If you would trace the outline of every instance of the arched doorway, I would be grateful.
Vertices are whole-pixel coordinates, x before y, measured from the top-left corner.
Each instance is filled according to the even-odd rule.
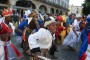
[[[24,8],[30,8],[31,11],[36,8],[35,4],[34,4],[30,1],[20,0],[16,2],[16,6],[23,7],[25,7],[23,8],[17,8],[17,7],[13,9],[16,9],[19,14],[21,14],[21,16],[22,18],[25,12],[25,9]]]
[[[16,6],[24,7],[28,8],[28,7],[32,9],[35,9],[36,8],[35,4],[30,1],[17,1],[16,4]]]
[[[62,15],[62,11],[60,11],[60,15]]]
[[[39,11],[42,15],[43,14],[46,12],[47,12],[47,10],[46,6],[42,5],[39,7]]]
[[[59,10],[57,8],[56,13],[57,14],[59,14]]]
[[[50,11],[51,14],[54,14],[54,8],[51,8]]]

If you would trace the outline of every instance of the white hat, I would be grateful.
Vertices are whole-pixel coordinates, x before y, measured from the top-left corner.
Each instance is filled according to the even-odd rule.
[[[29,10],[25,11],[26,18],[30,13],[31,15],[31,12],[32,11]]]
[[[44,24],[44,27],[46,27],[51,24],[51,23],[56,22],[56,21],[49,18],[48,19],[46,19],[50,21],[46,21]]]
[[[55,21],[55,18],[51,16],[49,17],[50,19]]]
[[[77,14],[76,17],[77,18],[82,17],[82,15],[81,14]]]

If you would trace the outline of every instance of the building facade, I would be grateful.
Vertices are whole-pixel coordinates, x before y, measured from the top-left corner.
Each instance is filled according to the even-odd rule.
[[[13,6],[17,4],[21,4],[18,1],[30,1],[31,3],[28,3],[32,5],[28,6],[30,9],[35,9],[38,10],[40,13],[44,14],[45,12],[51,13],[51,14],[58,14],[61,13],[61,14],[67,14],[68,13],[69,9],[68,9],[69,8],[69,0],[9,0],[10,4],[13,5]],[[32,3],[32,4],[31,3]],[[26,4],[25,4],[26,5]]]
[[[69,14],[73,13],[74,14],[82,14],[82,6],[78,6],[70,5],[69,8],[70,12],[69,10]]]

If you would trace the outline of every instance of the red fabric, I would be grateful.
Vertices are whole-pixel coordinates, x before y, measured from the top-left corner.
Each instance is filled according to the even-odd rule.
[[[0,34],[4,34],[9,33],[11,34],[12,33],[12,29],[10,27],[6,26],[6,24],[2,22],[0,25],[1,25],[2,29],[0,30]]]
[[[4,47],[5,56],[5,60],[8,60],[7,51],[7,46]]]
[[[56,34],[56,38],[58,38],[58,37],[61,32],[62,30],[63,32],[63,27],[62,26],[58,26],[56,32],[55,36]]]
[[[4,9],[2,12],[3,17],[4,16],[8,15],[12,15],[13,14],[11,10],[9,9]]]
[[[10,45],[18,57],[21,57],[21,54],[12,43]]]
[[[26,30],[25,28],[22,34],[22,40],[26,41],[26,35],[25,37]]]
[[[90,34],[89,32],[88,39],[88,44],[90,44]]]
[[[87,56],[85,52],[81,57],[80,60],[85,60]]]
[[[56,16],[56,19],[59,21],[63,21],[63,18],[60,16]]]

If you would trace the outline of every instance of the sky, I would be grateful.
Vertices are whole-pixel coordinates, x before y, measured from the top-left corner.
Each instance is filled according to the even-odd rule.
[[[83,0],[70,0],[69,5],[73,5],[72,4],[76,6],[82,6],[82,3],[85,1]]]

